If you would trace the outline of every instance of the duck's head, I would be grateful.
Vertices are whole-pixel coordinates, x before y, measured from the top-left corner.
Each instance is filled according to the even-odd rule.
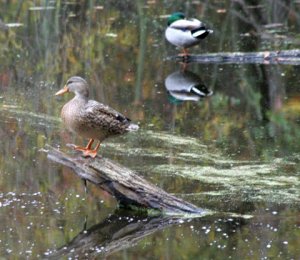
[[[172,13],[168,18],[168,26],[172,24],[174,22],[178,20],[180,20],[185,19],[185,15],[181,12],[174,12],[176,13]]]
[[[54,94],[57,95],[62,95],[68,92],[72,92],[76,94],[74,95],[80,96],[87,97],[89,96],[88,85],[86,81],[82,78],[78,76],[74,76],[70,78],[69,78],[66,83],[64,87],[56,93]]]

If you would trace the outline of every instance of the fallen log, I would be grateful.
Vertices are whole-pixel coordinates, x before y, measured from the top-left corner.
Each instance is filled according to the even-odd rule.
[[[187,56],[183,56],[179,55],[175,56],[167,57],[167,60],[190,63],[190,62],[201,63],[210,63],[233,64],[279,64],[296,65],[300,65],[300,49],[295,49],[293,50],[267,51],[257,52],[223,52],[215,53],[199,54],[197,55],[191,54]]]
[[[110,194],[115,197],[121,207],[145,211],[149,214],[177,215],[196,214],[200,215],[207,214],[208,210],[201,209],[194,205],[168,193],[156,186],[150,183],[138,175],[133,171],[109,159],[98,156],[94,159],[90,158],[84,158],[79,155],[72,156],[65,153],[50,146],[46,146],[45,152],[50,160],[54,161],[70,168],[81,178],[90,182],[96,185]]]

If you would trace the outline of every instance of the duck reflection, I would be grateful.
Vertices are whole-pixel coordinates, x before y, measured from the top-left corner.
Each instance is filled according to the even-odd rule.
[[[177,71],[167,76],[165,80],[165,86],[170,96],[170,99],[176,101],[198,101],[202,98],[213,95],[213,92],[206,87],[200,77],[194,73],[190,71],[184,70],[186,71]]]

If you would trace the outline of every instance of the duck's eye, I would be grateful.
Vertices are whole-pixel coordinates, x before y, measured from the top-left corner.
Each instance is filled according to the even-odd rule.
[[[73,83],[73,81],[68,81],[67,84],[68,85]]]

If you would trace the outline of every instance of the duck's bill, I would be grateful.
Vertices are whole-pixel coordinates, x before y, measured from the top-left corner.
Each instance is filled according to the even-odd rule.
[[[63,88],[54,94],[57,96],[58,95],[62,95],[67,92],[69,92],[69,88],[67,86],[63,86],[65,87]]]

